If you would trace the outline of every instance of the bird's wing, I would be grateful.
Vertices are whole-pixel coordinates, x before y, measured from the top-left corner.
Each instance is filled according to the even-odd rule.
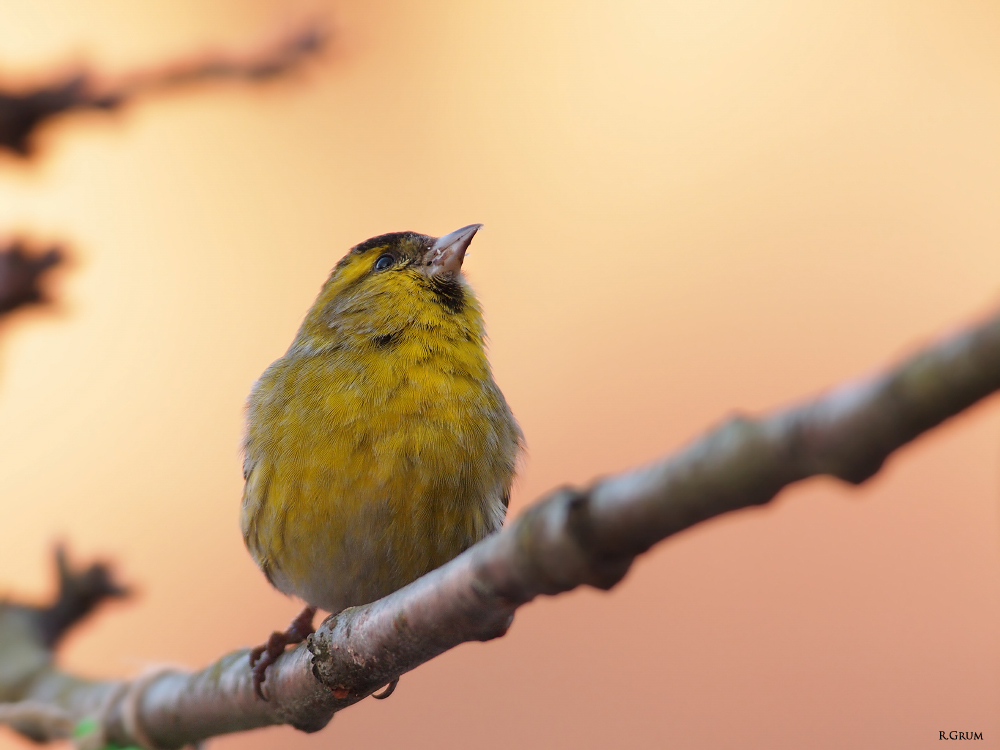
[[[273,586],[271,571],[273,563],[262,535],[262,526],[267,505],[272,473],[266,462],[252,462],[248,455],[244,462],[244,474],[245,484],[242,502],[241,517],[241,525],[244,541],[253,558]]]

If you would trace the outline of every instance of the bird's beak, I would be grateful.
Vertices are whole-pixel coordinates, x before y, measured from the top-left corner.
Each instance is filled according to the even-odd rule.
[[[431,276],[442,274],[456,275],[461,269],[467,249],[476,233],[481,228],[483,224],[472,224],[456,230],[437,239],[426,253],[424,257],[424,271]]]

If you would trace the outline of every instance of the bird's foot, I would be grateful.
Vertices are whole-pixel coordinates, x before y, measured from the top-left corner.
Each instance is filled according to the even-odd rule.
[[[273,664],[281,655],[287,646],[299,643],[305,640],[314,630],[312,623],[316,612],[316,608],[306,606],[292,621],[286,631],[274,631],[263,645],[258,646],[251,650],[249,657],[254,690],[258,697],[266,701],[268,699],[263,690],[267,667]]]
[[[399,677],[396,678],[386,686],[381,693],[373,693],[372,697],[379,700],[383,700],[387,698],[392,694],[399,682]]]

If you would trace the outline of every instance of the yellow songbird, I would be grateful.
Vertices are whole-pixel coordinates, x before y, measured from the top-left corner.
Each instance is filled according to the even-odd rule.
[[[481,309],[461,270],[467,248],[481,225],[473,224],[439,238],[408,232],[385,234],[359,244],[337,263],[287,352],[261,375],[248,399],[241,526],[247,548],[270,582],[282,592],[302,598],[308,605],[286,631],[273,633],[266,644],[251,651],[255,690],[261,697],[266,668],[291,644],[307,637],[317,608],[333,612],[379,599],[439,566],[503,525],[522,434],[493,377],[486,357]]]

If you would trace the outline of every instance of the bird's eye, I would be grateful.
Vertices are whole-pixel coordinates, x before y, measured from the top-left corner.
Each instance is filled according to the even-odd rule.
[[[391,254],[384,254],[379,256],[373,267],[375,271],[381,271],[389,268],[394,264],[395,260]]]

